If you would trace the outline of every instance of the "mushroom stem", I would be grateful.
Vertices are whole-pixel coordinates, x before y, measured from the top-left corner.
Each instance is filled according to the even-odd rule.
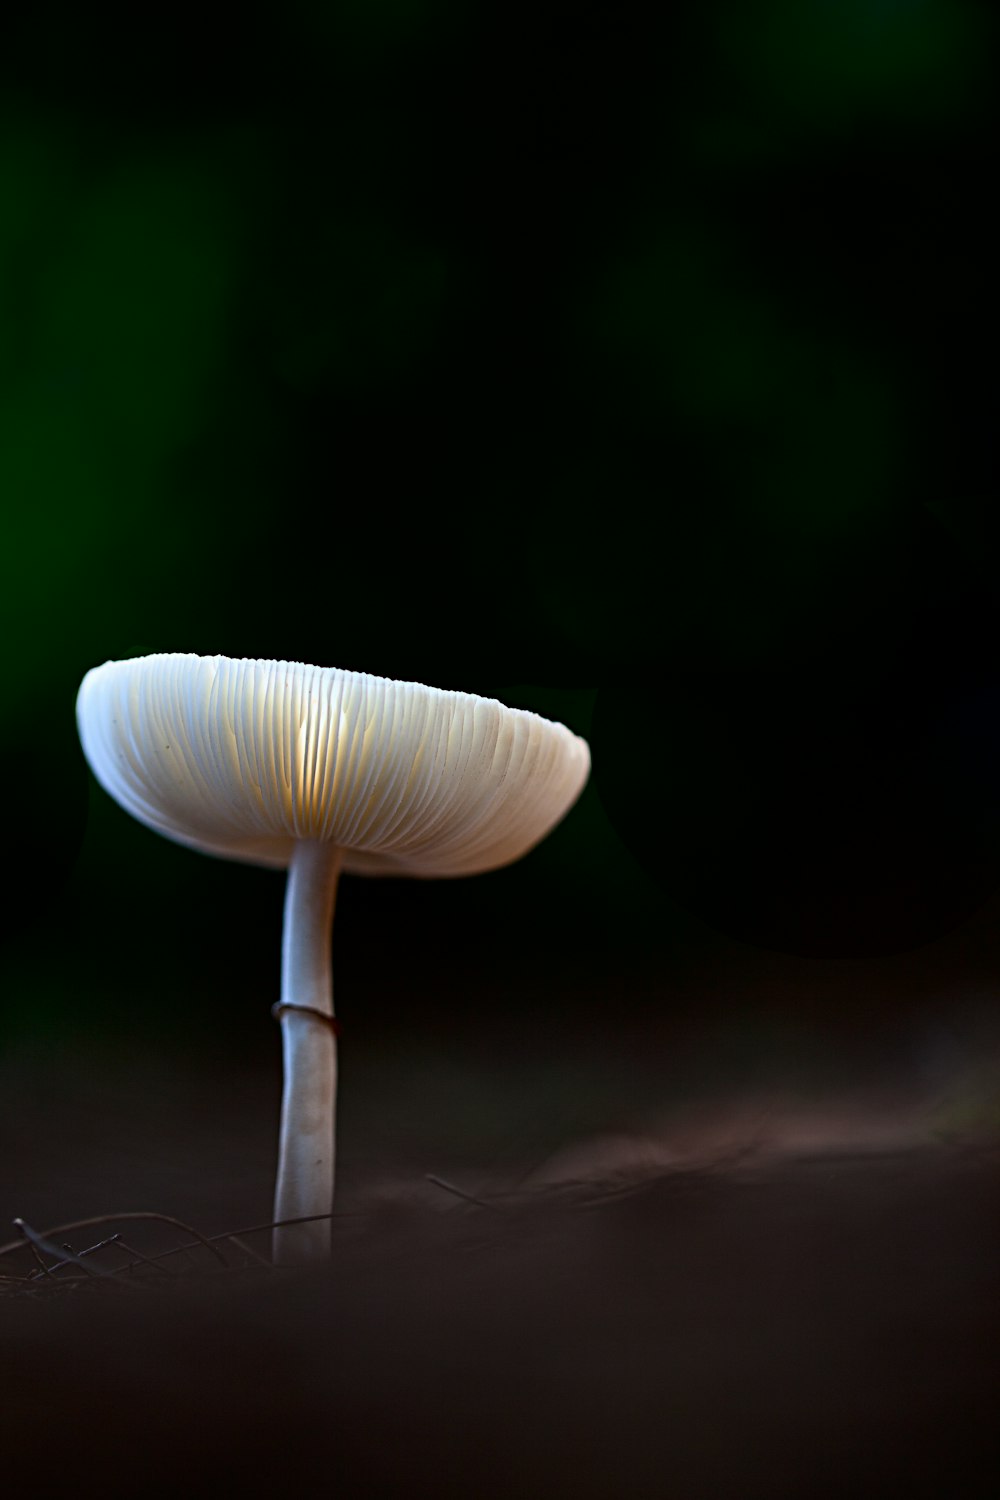
[[[331,936],[336,890],[344,852],[333,844],[305,840],[297,843],[288,868],[283,927],[280,1008],[284,1074],[274,1215],[275,1221],[332,1213],[334,1181],[337,1062],[335,1028],[321,1017],[333,1018]],[[330,1250],[330,1220],[273,1230],[272,1254],[276,1264],[296,1264],[324,1259]]]

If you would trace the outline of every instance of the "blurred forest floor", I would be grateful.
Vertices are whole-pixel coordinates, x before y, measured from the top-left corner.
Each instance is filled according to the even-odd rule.
[[[994,1418],[1000,1383],[1000,1138],[997,1055],[981,1031],[943,1057],[932,1023],[895,1071],[831,1038],[826,1069],[728,1070],[690,1047],[668,1090],[656,1045],[613,1048],[593,1038],[562,1059],[550,1047],[441,1051],[343,1047],[340,1182],[330,1270],[221,1272],[196,1253],[170,1262],[183,1275],[135,1290],[83,1283],[73,1295],[0,1297],[0,1392],[7,1480],[133,1497],[315,1481],[350,1496],[778,1496],[993,1494],[1000,1474]],[[273,1064],[134,1049],[48,1057],[38,1047],[8,1057],[0,1073],[1,1211],[43,1230],[85,1215],[147,1209],[175,1215],[210,1235],[269,1220],[279,1082]],[[169,1227],[131,1224],[126,1237],[147,1255],[178,1241]],[[0,1265],[27,1274],[24,1250]],[[99,1235],[63,1235],[79,1251]]]

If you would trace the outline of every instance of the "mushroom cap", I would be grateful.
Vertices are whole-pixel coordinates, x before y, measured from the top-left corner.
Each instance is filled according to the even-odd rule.
[[[560,724],[482,697],[354,672],[294,663],[179,654],[158,654],[103,664],[85,675],[77,699],[77,724],[86,757],[100,785],[135,818],[172,840],[207,853],[258,865],[284,867],[298,840],[330,841],[344,849],[344,870],[360,874],[447,877],[483,872],[513,862],[537,844],[570,809],[586,782],[591,761],[587,742]]]

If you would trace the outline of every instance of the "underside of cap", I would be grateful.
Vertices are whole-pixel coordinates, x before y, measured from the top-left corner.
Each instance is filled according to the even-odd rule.
[[[77,719],[85,755],[100,785],[139,821],[178,842],[211,854],[261,865],[284,867],[297,840],[321,840],[345,849],[344,870],[361,874],[445,877],[483,872],[515,861],[541,840],[575,803],[590,773],[589,746],[564,726],[489,699],[359,673],[283,662],[162,654],[103,664],[86,674],[78,695]]]

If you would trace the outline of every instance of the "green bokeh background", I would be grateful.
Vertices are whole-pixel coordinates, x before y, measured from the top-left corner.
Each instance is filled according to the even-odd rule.
[[[265,1017],[276,988],[281,879],[178,850],[130,821],[89,782],[74,733],[73,702],[83,672],[105,659],[164,650],[302,659],[495,695],[590,732],[595,704],[624,660],[657,692],[666,660],[805,661],[870,604],[909,529],[928,525],[980,590],[990,577],[995,408],[982,372],[995,342],[995,245],[989,230],[992,19],[972,0],[786,0],[676,8],[654,23],[629,6],[594,16],[565,5],[510,12],[448,0],[300,3],[259,9],[222,37],[190,9],[103,24],[75,9],[21,15],[0,62],[0,593],[4,673],[0,720],[8,828],[2,969],[4,1035],[18,1042],[116,1033],[232,1038],[235,1014]],[[617,1017],[621,1025],[771,982],[861,1005],[990,972],[996,953],[986,917],[925,957],[878,964],[844,1000],[844,969],[762,955],[714,931],[661,887],[608,819],[597,778],[564,826],[521,866],[470,882],[345,882],[337,919],[340,1006],[388,1032],[417,1024],[441,1037],[480,1016]],[[635,779],[657,777],[658,753],[634,700]]]

